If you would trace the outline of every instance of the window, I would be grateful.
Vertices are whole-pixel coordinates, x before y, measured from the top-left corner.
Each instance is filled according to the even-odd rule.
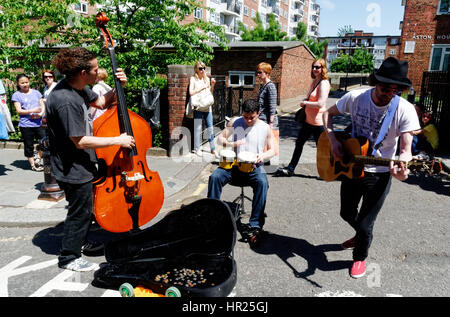
[[[251,16],[252,18],[256,18],[256,12],[253,8],[251,11]]]
[[[429,69],[431,70],[444,71],[448,71],[449,69],[450,57],[450,45],[433,45],[431,57],[430,65]]]
[[[83,13],[86,14],[88,13],[87,2],[79,2],[76,4],[74,4],[74,11],[77,12]]]
[[[255,77],[255,72],[253,71],[229,71],[228,82],[228,86],[233,87],[240,87],[242,86],[252,88],[254,87]]]
[[[244,5],[244,9],[243,12],[245,16],[249,16],[249,7]]]
[[[438,14],[450,14],[450,0],[440,0],[439,3],[438,10]]]
[[[202,8],[196,8],[194,14],[195,18],[202,19]]]

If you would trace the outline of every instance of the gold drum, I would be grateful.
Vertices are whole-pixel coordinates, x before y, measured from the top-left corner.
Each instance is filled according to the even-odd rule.
[[[238,154],[237,163],[238,161],[238,167],[241,172],[248,173],[252,172],[255,168],[255,164],[257,159],[257,155],[255,153],[244,151],[243,151]]]
[[[236,154],[234,151],[230,150],[222,150],[220,153],[220,159],[219,166],[224,169],[231,169],[235,163]]]

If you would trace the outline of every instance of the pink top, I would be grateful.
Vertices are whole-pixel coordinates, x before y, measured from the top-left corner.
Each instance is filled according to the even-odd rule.
[[[316,107],[306,106],[305,112],[306,114],[306,122],[311,125],[316,126],[322,126],[323,124],[322,115],[326,108],[325,106],[318,108]],[[314,90],[310,95],[308,101],[315,102],[317,102],[319,98],[320,87],[321,87],[324,81],[323,79],[322,81]],[[312,88],[314,86],[311,86],[311,90]]]

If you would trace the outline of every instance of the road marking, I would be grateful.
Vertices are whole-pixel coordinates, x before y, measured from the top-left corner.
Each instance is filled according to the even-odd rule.
[[[200,194],[207,186],[208,185],[204,183],[200,183],[202,184],[199,184],[197,188],[192,194],[192,196],[196,196],[200,195]]]

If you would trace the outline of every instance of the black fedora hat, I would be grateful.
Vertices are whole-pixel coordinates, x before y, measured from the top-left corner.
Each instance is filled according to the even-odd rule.
[[[408,87],[412,86],[412,82],[407,78],[408,70],[408,61],[400,61],[393,57],[390,57],[383,61],[383,62],[379,69],[374,71],[373,74],[377,81],[387,84],[395,84]]]

